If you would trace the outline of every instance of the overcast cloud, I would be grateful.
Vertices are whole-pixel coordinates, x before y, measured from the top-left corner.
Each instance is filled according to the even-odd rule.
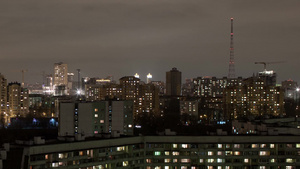
[[[104,77],[108,75],[114,75],[115,79],[138,72],[144,81],[148,72],[153,73],[153,80],[165,80],[165,72],[176,66],[183,74],[183,78],[191,78],[199,76],[215,76],[220,77],[227,76],[228,71],[230,36],[230,18],[234,17],[235,70],[237,76],[247,77],[263,69],[263,65],[255,65],[254,62],[261,61],[271,62],[276,61],[284,61],[286,62],[267,66],[278,73],[278,81],[286,80],[290,78],[300,82],[299,72],[300,40],[300,0],[248,0],[244,1],[232,0],[139,0],[28,0],[24,1],[14,0],[0,0],[0,72],[10,81],[21,81],[20,69],[28,69],[26,76],[26,82],[42,81],[42,71],[52,74],[54,62],[67,62],[71,73],[80,67],[83,76],[98,77]]]

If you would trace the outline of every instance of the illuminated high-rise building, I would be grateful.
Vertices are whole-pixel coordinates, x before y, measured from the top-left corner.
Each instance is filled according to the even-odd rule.
[[[147,75],[147,84],[151,82],[152,76],[150,73]]]
[[[139,94],[139,89],[140,79],[133,76],[127,76],[120,78],[120,84],[123,90],[122,89],[122,94],[123,100],[135,100]]]
[[[61,62],[54,64],[54,69],[53,86],[55,87],[53,87],[55,91],[55,95],[65,95],[67,91],[68,81],[68,68],[67,64],[65,64]]]
[[[139,78],[139,74],[137,72],[134,76],[134,77]]]
[[[175,68],[171,68],[173,69],[168,72],[166,72],[166,95],[173,96],[177,96],[181,95],[181,72]]]
[[[4,120],[2,121],[0,121],[0,125],[1,123],[5,123],[6,120],[4,119],[7,119],[7,108],[6,110],[7,106],[7,79],[5,79],[5,78],[0,72],[0,114],[1,112],[0,116],[0,120]]]
[[[27,89],[26,88],[22,88],[20,83],[14,82],[15,83],[10,83],[9,82],[7,92],[8,90],[8,111],[10,117],[16,117],[25,116],[29,111],[29,94]]]
[[[283,89],[281,87],[269,85],[265,85],[265,81],[258,77],[252,77],[244,80],[242,85],[231,86],[226,88],[224,92],[224,99],[225,113],[228,118],[235,119],[244,116],[278,116],[283,115],[284,93]]]
[[[68,68],[67,64],[65,64],[61,62],[57,63],[55,63],[54,66],[54,77],[53,81],[54,80],[53,84],[59,86],[59,85],[63,85],[67,86],[68,82]]]

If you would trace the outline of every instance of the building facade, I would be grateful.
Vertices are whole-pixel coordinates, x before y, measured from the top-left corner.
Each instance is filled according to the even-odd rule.
[[[110,133],[117,130],[120,134],[129,135],[133,135],[133,106],[131,101],[99,101],[97,102],[78,102],[60,103],[59,124],[59,136],[72,136],[81,135],[85,137],[90,137],[102,133]]]
[[[6,123],[7,119],[8,119],[7,108],[7,79],[5,79],[4,74],[3,76],[0,72],[0,121],[1,119],[0,124],[0,126]]]
[[[231,119],[235,119],[242,116],[276,116],[283,115],[284,111],[283,105],[284,103],[284,92],[281,87],[266,85],[264,80],[260,78],[254,77],[250,77],[252,78],[245,79],[242,86],[236,86],[228,87],[224,93],[224,105],[226,113]]]
[[[67,94],[68,82],[68,65],[64,63],[60,62],[59,63],[55,63],[54,66],[53,83],[53,88],[55,91],[55,95],[63,95]]]
[[[166,72],[166,95],[171,96],[177,96],[181,95],[181,72],[175,68],[171,68],[173,69],[168,72]]]
[[[7,88],[8,94],[8,108],[9,116],[12,117],[18,117],[22,116],[24,117],[29,111],[29,93],[27,89],[22,87],[20,83],[15,82],[13,83],[9,83]]]
[[[23,155],[26,162],[22,164],[22,168],[27,169],[49,168],[104,169],[116,169],[120,168],[143,169],[246,169],[254,168],[263,169],[276,169],[280,168],[289,169],[295,169],[300,166],[300,145],[298,137],[294,136],[232,136],[142,136],[135,137],[112,139],[65,143],[45,145],[25,146]]]

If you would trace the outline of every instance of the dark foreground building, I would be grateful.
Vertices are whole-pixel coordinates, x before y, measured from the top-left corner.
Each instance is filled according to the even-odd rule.
[[[29,169],[54,168],[61,169],[71,168],[78,169],[115,169],[119,168],[142,169],[243,169],[247,168],[270,169],[280,168],[283,169],[295,169],[300,167],[300,141],[299,136],[198,136],[194,137],[190,136],[141,136],[137,137],[133,137],[71,142],[43,143],[43,140],[35,140],[36,145],[24,146],[26,145],[13,146],[12,145],[7,157],[13,157],[10,159],[2,160],[5,168],[14,168],[4,164],[10,164],[19,165],[18,168]],[[19,156],[15,155],[14,157],[9,154],[18,148],[19,152]]]

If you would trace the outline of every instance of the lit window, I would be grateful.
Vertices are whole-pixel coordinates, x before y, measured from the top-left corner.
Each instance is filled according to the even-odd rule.
[[[155,150],[154,155],[157,156],[161,155],[161,152],[157,151],[156,152]]]
[[[101,122],[103,125],[104,121],[105,120],[100,120],[100,124]]]
[[[188,144],[182,144],[182,148],[188,148]]]
[[[289,158],[287,158],[286,161],[286,163],[293,163],[293,159]]]
[[[165,161],[164,159],[165,163],[170,163],[171,161],[171,159],[165,159]]]
[[[204,159],[199,159],[199,162],[202,163],[204,162]]]
[[[45,155],[45,159],[47,160],[49,158],[48,155]]]
[[[259,169],[265,169],[267,167],[263,166],[260,166]]]
[[[218,148],[222,148],[222,144],[218,144]]]
[[[239,151],[235,151],[234,154],[235,155],[237,156],[241,154]]]
[[[98,112],[98,110],[99,109],[95,108],[95,112]]]
[[[252,148],[258,148],[258,144],[252,144]]]
[[[173,156],[179,155],[179,152],[175,152],[177,151],[173,152],[172,153]]]
[[[240,144],[234,144],[234,148],[240,148]]]
[[[244,163],[249,163],[249,159],[244,159]]]
[[[181,163],[189,163],[190,161],[190,159],[181,159]]]
[[[262,148],[266,148],[267,147],[266,144],[261,144],[260,147]]]
[[[212,151],[208,151],[208,156],[212,156],[213,154],[213,152]]]
[[[226,151],[225,154],[226,156],[231,155],[232,155],[232,151]]]
[[[170,152],[169,151],[165,151],[165,155],[170,155]]]
[[[151,163],[151,159],[146,159],[146,163]]]
[[[170,169],[170,167],[169,166],[165,166],[165,169]]]
[[[270,154],[268,151],[260,151],[259,155],[262,156],[266,156]]]
[[[270,144],[270,148],[275,148],[275,144]]]
[[[95,117],[98,117],[98,114],[95,114]]]
[[[300,148],[300,144],[296,144],[296,148]]]
[[[214,159],[207,159],[208,164],[209,163],[213,163],[214,161]]]
[[[218,155],[223,155],[223,152],[222,151],[218,151],[217,154]]]
[[[178,160],[177,159],[173,159],[173,163],[177,163]]]
[[[217,163],[223,163],[224,160],[219,158],[217,159]]]
[[[57,163],[52,163],[52,167],[58,167],[60,165]]]
[[[177,148],[177,144],[173,144],[173,148]]]
[[[123,161],[123,166],[128,166],[128,161]]]
[[[275,159],[271,159],[270,161],[271,163],[275,163]]]
[[[125,146],[121,146],[123,147],[117,147],[117,151],[124,151],[125,150]]]
[[[187,166],[181,166],[181,169],[188,169]]]

